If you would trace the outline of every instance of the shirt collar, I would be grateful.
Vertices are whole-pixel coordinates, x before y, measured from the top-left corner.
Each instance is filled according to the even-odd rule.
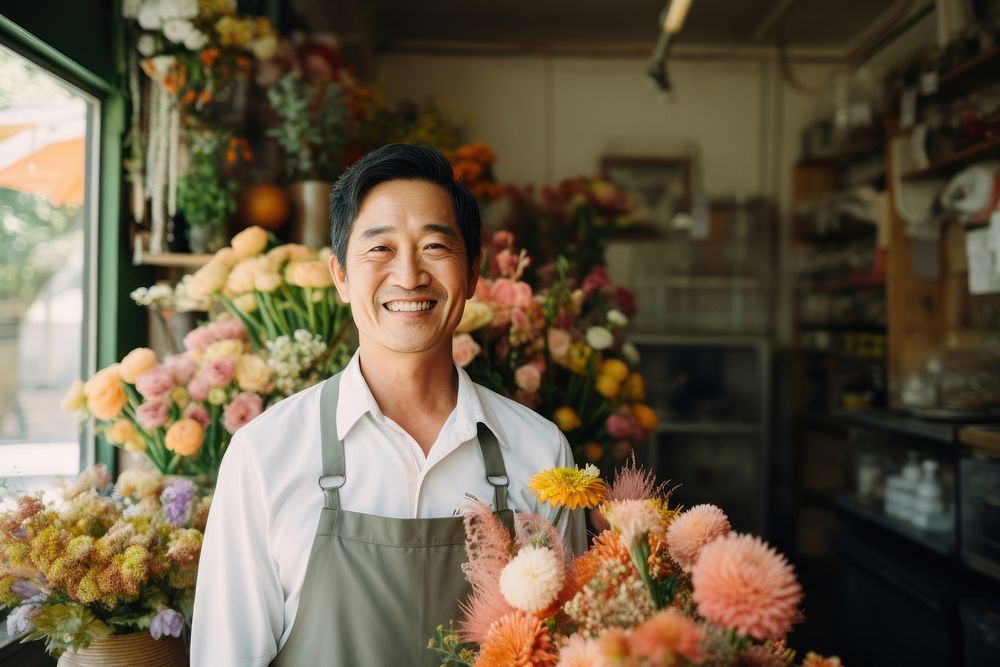
[[[342,441],[364,415],[368,414],[381,424],[385,418],[373,396],[361,372],[360,365],[360,350],[357,350],[343,371],[336,414],[338,438]],[[474,383],[464,369],[456,365],[458,384],[456,407],[450,427],[453,431],[455,444],[470,440],[477,435],[477,423],[482,422],[491,430],[505,449],[510,447],[499,423],[491,413],[487,414],[480,396],[480,387]]]

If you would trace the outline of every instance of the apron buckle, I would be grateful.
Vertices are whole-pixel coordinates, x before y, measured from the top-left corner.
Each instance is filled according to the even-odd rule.
[[[324,475],[319,477],[318,482],[319,487],[324,491],[331,489],[338,489],[346,483],[346,475]]]
[[[498,486],[505,487],[509,486],[509,477],[505,474],[501,475],[487,475],[487,479],[490,484],[494,486]]]

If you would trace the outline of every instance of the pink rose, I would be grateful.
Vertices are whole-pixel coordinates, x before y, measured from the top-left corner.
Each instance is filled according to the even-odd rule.
[[[163,365],[171,372],[175,383],[179,385],[187,384],[195,374],[197,366],[194,360],[186,354],[178,354],[166,358]]]
[[[605,425],[606,429],[611,437],[617,439],[623,439],[628,440],[632,438],[634,433],[634,424],[626,417],[618,413],[615,413],[608,416]]]
[[[183,342],[186,349],[191,352],[200,353],[204,352],[207,347],[218,339],[214,330],[210,327],[199,327],[189,332],[184,338]]]
[[[136,412],[136,418],[139,423],[145,430],[150,431],[154,430],[164,425],[168,417],[169,412],[168,407],[168,402],[161,399],[155,399],[146,402],[139,406]]]
[[[169,392],[174,387],[174,377],[170,370],[164,366],[156,366],[141,375],[136,382],[136,390],[146,399],[150,399],[160,397]]]
[[[534,364],[529,363],[516,369],[515,374],[515,381],[517,386],[521,389],[530,394],[538,392],[541,382],[541,373],[538,367]]]
[[[232,434],[263,412],[263,400],[260,395],[249,392],[240,392],[223,410],[223,423],[227,431]]]
[[[464,369],[480,352],[481,348],[469,334],[465,333],[453,337],[453,358],[456,364]]]
[[[566,330],[552,327],[547,330],[547,345],[551,356],[555,359],[560,359],[564,358],[568,355],[572,341],[572,337]]]
[[[192,379],[188,385],[188,392],[191,399],[197,401],[204,401],[207,397],[210,387],[208,381],[203,377],[197,377]]]
[[[210,361],[203,365],[201,370],[201,374],[211,388],[225,387],[232,381],[235,365],[234,359],[219,359]]]
[[[207,410],[203,407],[194,403],[190,403],[184,411],[184,417],[192,419],[198,423],[203,429],[207,429],[210,422],[210,416]]]
[[[236,339],[241,340],[247,340],[247,332],[241,321],[234,317],[216,320],[209,328],[213,331],[218,340]]]
[[[510,248],[505,248],[497,254],[496,259],[500,275],[505,276],[513,276],[517,269],[519,258]]]
[[[521,281],[516,282],[505,278],[499,278],[493,284],[490,291],[490,299],[498,308],[515,307],[526,309],[531,306],[533,294],[531,288],[528,284]]]

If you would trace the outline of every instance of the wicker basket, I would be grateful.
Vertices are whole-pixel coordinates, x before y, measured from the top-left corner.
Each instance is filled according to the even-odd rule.
[[[148,632],[94,639],[89,647],[81,649],[75,653],[65,652],[58,661],[58,667],[134,667],[140,665],[144,667],[186,667],[189,663],[184,641],[176,638],[164,637],[156,641]]]

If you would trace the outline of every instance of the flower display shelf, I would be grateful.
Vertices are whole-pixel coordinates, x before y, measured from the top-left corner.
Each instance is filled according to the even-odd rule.
[[[208,262],[213,255],[209,254],[183,253],[159,253],[139,254],[134,264],[143,265],[178,268],[199,268]]]

